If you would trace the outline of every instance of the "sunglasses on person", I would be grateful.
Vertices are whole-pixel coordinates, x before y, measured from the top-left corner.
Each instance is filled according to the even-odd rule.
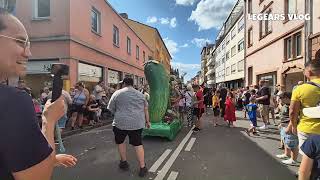
[[[29,49],[31,44],[29,38],[25,39],[27,40],[19,39],[12,37],[4,35],[1,35],[0,33],[0,37],[1,37],[13,40],[17,43],[21,45],[19,46],[22,46],[24,49],[25,51],[28,47]]]

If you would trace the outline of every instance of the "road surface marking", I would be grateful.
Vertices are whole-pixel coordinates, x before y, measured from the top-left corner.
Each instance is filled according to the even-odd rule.
[[[179,173],[174,171],[172,171],[169,176],[167,180],[176,180],[177,177]]]
[[[166,175],[176,159],[180,153],[187,142],[191,136],[193,131],[192,132],[193,127],[181,142],[169,159],[158,174],[154,180],[163,180]]]
[[[149,170],[149,172],[151,172],[155,173],[160,166],[163,162],[168,156],[171,152],[172,150],[170,149],[165,150],[164,152],[159,158],[153,165]]]
[[[185,151],[191,151],[191,149],[193,146],[195,142],[196,138],[191,138],[185,149]]]

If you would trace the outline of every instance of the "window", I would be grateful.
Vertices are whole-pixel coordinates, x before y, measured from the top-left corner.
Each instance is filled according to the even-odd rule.
[[[295,34],[294,35],[289,37],[284,40],[285,52],[285,60],[289,60],[294,59],[298,57],[301,57],[302,53],[301,48],[302,50],[302,43],[301,36],[301,32]]]
[[[244,60],[242,60],[238,62],[238,72],[240,72],[244,71]]]
[[[146,59],[146,55],[144,50],[143,52],[143,62],[147,61],[146,60],[145,57]]]
[[[251,47],[253,44],[253,28],[252,27],[248,29],[248,47]]]
[[[237,52],[236,51],[236,45],[232,47],[231,50],[231,57],[235,56]]]
[[[228,45],[230,41],[230,35],[229,33],[226,37],[226,45]]]
[[[234,27],[231,32],[231,39],[233,39],[236,35],[236,29]]]
[[[226,70],[226,76],[230,75],[230,67],[227,67]]]
[[[243,28],[244,30],[244,17],[242,17],[238,23],[238,32],[240,32]]]
[[[34,0],[34,18],[46,18],[50,17],[50,0]]]
[[[139,60],[139,46],[137,44],[136,49],[136,59]]]
[[[119,47],[119,29],[115,26],[113,26],[113,44],[118,47]]]
[[[238,52],[241,52],[244,48],[244,40],[240,40],[238,44]]]
[[[226,61],[230,59],[230,52],[229,50],[226,54]]]
[[[272,21],[270,20],[261,20],[260,23],[260,39],[262,39],[268,35],[272,33]],[[266,14],[270,15],[271,13],[271,8],[269,11],[264,14]]]
[[[302,47],[301,42],[301,33],[299,33],[294,36],[295,42],[295,53],[296,57],[299,56],[301,56],[301,45]]]
[[[101,21],[100,18],[100,14],[94,7],[91,11],[91,27],[92,31],[96,32],[96,33],[100,34],[100,25]]]
[[[252,85],[253,81],[253,67],[249,67],[248,70],[248,85]]]
[[[252,0],[248,0],[248,14],[251,14],[252,12]]]
[[[291,14],[296,14],[297,8],[297,0],[285,0],[285,13],[286,15]],[[286,16],[286,20],[288,20],[288,16]]]
[[[131,40],[128,36],[127,38],[127,53],[130,54],[131,54]]]
[[[289,38],[285,39],[286,54],[286,60],[288,60],[292,58],[292,41],[290,36]]]
[[[236,64],[233,64],[231,67],[231,72],[232,74],[236,73]]]

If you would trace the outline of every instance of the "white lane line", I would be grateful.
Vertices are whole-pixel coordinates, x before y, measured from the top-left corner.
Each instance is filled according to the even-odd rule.
[[[195,142],[196,138],[191,138],[185,149],[185,151],[191,151],[191,149],[193,146]]]
[[[166,175],[176,159],[182,150],[184,146],[187,142],[191,136],[193,131],[192,132],[193,127],[181,142],[169,159],[158,174],[155,178],[154,180],[163,180]]]
[[[176,180],[177,177],[179,173],[174,171],[172,171],[169,176],[167,180]]]
[[[170,149],[165,150],[164,152],[159,158],[152,166],[149,170],[149,172],[151,172],[155,173],[160,166],[163,162],[168,156],[171,152],[172,150]]]

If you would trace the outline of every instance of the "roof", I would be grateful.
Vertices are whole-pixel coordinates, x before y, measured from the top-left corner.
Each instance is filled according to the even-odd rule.
[[[133,33],[142,41],[144,45],[146,45],[147,48],[152,52],[154,51],[143,41],[131,27],[127,24],[119,14],[111,5],[108,1],[109,0],[104,0],[105,2],[117,15],[126,25],[130,30],[132,30]]]
[[[165,43],[164,42],[162,37],[157,28],[150,26],[134,20],[128,18],[127,20],[129,20],[142,25],[155,30],[159,36],[166,50],[170,57],[171,60],[172,58],[172,57],[168,49],[167,48]]]

